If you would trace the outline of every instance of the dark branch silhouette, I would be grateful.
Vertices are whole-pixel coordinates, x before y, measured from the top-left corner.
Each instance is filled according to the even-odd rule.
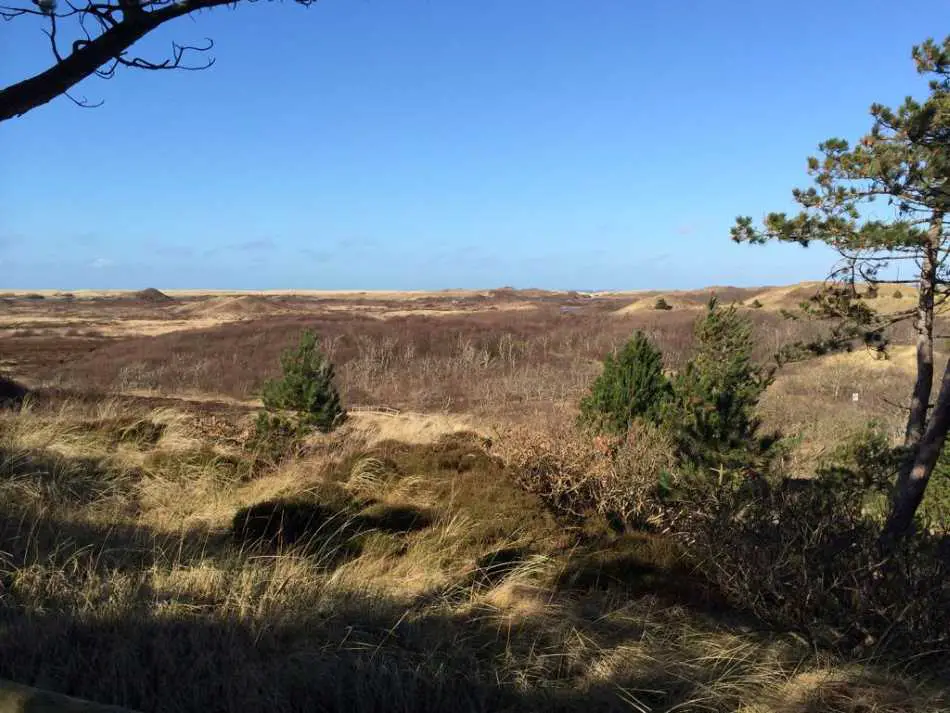
[[[63,0],[64,6],[59,8],[57,0],[23,0],[17,5],[0,4],[0,17],[7,21],[21,20],[42,22],[49,42],[54,63],[46,70],[0,90],[0,122],[19,116],[60,96],[66,96],[79,106],[88,107],[100,106],[102,102],[93,104],[84,98],[78,99],[68,94],[75,85],[93,75],[106,79],[113,77],[118,66],[150,70],[168,70],[175,69],[198,71],[212,67],[215,58],[206,55],[215,45],[209,37],[203,45],[190,45],[173,42],[170,56],[164,59],[152,60],[129,55],[129,51],[136,42],[163,24],[194,12],[226,5],[234,8],[240,0],[111,0],[107,2]],[[73,35],[83,35],[64,48],[59,32],[64,21],[72,24]],[[316,0],[294,0],[298,5],[309,6]],[[189,61],[195,55],[201,56],[201,60]]]

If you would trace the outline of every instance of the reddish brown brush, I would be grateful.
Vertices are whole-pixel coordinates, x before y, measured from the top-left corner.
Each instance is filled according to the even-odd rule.
[[[224,324],[210,328],[104,342],[87,354],[59,341],[53,352],[68,348],[74,353],[61,365],[49,354],[43,360],[32,359],[31,371],[42,380],[104,391],[144,390],[168,394],[196,392],[246,399],[255,397],[264,381],[276,373],[280,352],[294,342],[305,328],[321,336],[323,347],[337,367],[344,395],[349,403],[376,404],[423,410],[509,410],[530,403],[576,400],[587,387],[604,356],[638,329],[645,331],[664,352],[668,369],[678,369],[690,354],[695,311],[683,310],[660,314],[646,312],[618,318],[599,309],[563,313],[558,307],[541,304],[532,309],[439,316],[404,316],[380,319],[349,311],[272,318]],[[774,314],[755,314],[760,336],[760,358],[766,359],[784,343],[814,331],[814,325],[786,321]]]

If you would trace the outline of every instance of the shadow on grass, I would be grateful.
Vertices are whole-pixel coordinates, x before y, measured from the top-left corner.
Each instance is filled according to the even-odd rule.
[[[240,509],[232,519],[231,538],[235,547],[251,552],[276,554],[292,549],[311,558],[325,568],[337,567],[361,555],[365,537],[374,531],[395,535],[404,535],[427,528],[433,523],[433,516],[426,511],[409,506],[397,506],[369,501],[355,501],[330,497],[328,502],[298,499],[279,499],[265,501]]]
[[[762,670],[777,667],[775,639],[746,635],[744,650],[732,640],[716,655],[716,638],[731,631],[710,617],[694,616],[687,592],[696,582],[681,580],[660,544],[645,536],[612,543],[612,553],[577,555],[559,580],[565,595],[551,608],[514,617],[485,603],[431,599],[411,602],[362,587],[346,589],[328,584],[334,575],[314,574],[305,557],[301,579],[293,581],[295,560],[282,572],[280,557],[258,557],[248,544],[256,538],[274,549],[318,541],[330,552],[339,547],[318,534],[338,522],[348,522],[341,532],[355,541],[372,530],[396,534],[427,528],[431,517],[423,510],[346,500],[338,490],[311,501],[268,501],[239,512],[233,532],[159,533],[139,525],[102,525],[63,518],[66,507],[32,507],[0,500],[0,675],[19,683],[147,713],[288,712],[477,712],[736,711],[762,693]],[[509,546],[480,557],[477,568],[487,588],[502,584],[530,554],[527,550]],[[661,607],[636,607],[638,593],[668,598],[680,612],[665,619]]]
[[[463,633],[464,626],[448,618],[426,617],[401,625],[395,610],[381,617],[380,604],[354,601],[349,608],[339,608],[335,617],[359,626],[360,631],[322,632],[319,641],[306,638],[308,626],[287,624],[272,627],[244,621],[133,616],[105,619],[79,619],[56,613],[19,614],[0,609],[6,639],[0,645],[0,662],[9,678],[29,685],[146,712],[305,711],[440,713],[447,711],[629,711],[612,684],[597,684],[576,692],[558,685],[521,687],[514,680],[498,681],[490,664],[490,655],[504,652],[504,640],[485,631]],[[449,647],[462,636],[482,638],[479,646],[493,645],[494,650],[478,651],[485,659],[474,659],[474,641],[466,642],[463,652]],[[659,682],[652,679],[641,684],[655,691]]]
[[[126,486],[133,475],[110,466],[105,459],[85,457],[65,457],[51,450],[39,449],[21,449],[11,450],[0,446],[0,487],[7,502],[22,500],[54,506],[58,505],[80,507],[109,499],[114,499],[128,494]]]
[[[177,532],[160,532],[132,524],[118,523],[100,525],[79,520],[59,519],[28,508],[8,508],[0,509],[0,551],[5,565],[19,567],[35,563],[56,567],[68,566],[77,570],[136,572],[157,566],[192,565],[210,559],[220,559],[232,555],[232,548],[227,534],[204,529],[194,528]]]
[[[291,711],[402,712],[471,711],[629,711],[629,695],[658,711],[701,698],[711,681],[742,672],[745,662],[710,662],[684,676],[682,662],[699,660],[699,651],[664,637],[650,644],[643,639],[643,621],[616,624],[612,636],[640,649],[627,663],[606,664],[616,643],[598,633],[604,626],[573,616],[570,625],[550,616],[524,617],[513,623],[488,606],[454,608],[441,601],[418,606],[370,591],[327,589],[316,579],[313,593],[299,589],[279,600],[230,590],[204,595],[162,590],[162,568],[184,567],[210,545],[196,535],[180,536],[177,548],[167,552],[164,536],[140,527],[110,527],[63,522],[38,511],[18,513],[0,503],[0,550],[5,551],[0,589],[0,673],[10,681],[143,712]],[[486,570],[512,568],[524,553],[499,551],[485,559]],[[235,583],[251,568],[269,566],[241,553]],[[739,699],[727,696],[706,710],[735,710]],[[749,676],[762,664],[749,660]],[[266,584],[273,576],[264,571],[258,580]],[[233,546],[226,536],[221,551]]]
[[[111,467],[107,459],[65,456],[39,449],[10,451],[0,447],[0,562],[13,568],[39,562],[51,566],[64,566],[67,562],[74,570],[119,571],[140,571],[156,565],[174,562],[187,565],[209,558],[226,556],[231,545],[227,535],[210,529],[190,528],[175,532],[162,532],[139,526],[129,521],[138,507],[132,483],[139,474]],[[74,514],[94,512],[103,507],[111,522],[102,524]]]
[[[732,649],[711,657],[708,643],[716,632],[693,628],[688,638],[659,637],[641,622],[615,626],[615,635],[625,635],[626,643],[611,647],[598,637],[598,629],[575,620],[568,636],[557,621],[527,619],[503,626],[483,611],[463,615],[449,610],[413,610],[386,597],[350,592],[309,615],[263,617],[221,613],[200,616],[143,609],[107,614],[0,604],[0,667],[7,678],[27,685],[148,713],[300,712],[355,713],[529,712],[736,711],[751,700],[775,694],[761,679],[769,648],[763,644],[760,653]],[[831,710],[853,713],[871,709],[837,704],[853,692],[839,681],[839,701],[815,692],[801,691],[803,704],[781,708],[788,711]],[[880,711],[915,710],[904,706],[873,708]],[[24,711],[44,711],[25,705]]]
[[[24,386],[10,378],[0,374],[0,408],[19,409],[29,394],[29,390]]]
[[[737,614],[716,587],[697,575],[666,538],[646,532],[634,532],[617,537],[606,543],[574,553],[556,579],[558,588],[583,591],[620,589],[631,597],[652,596],[666,606],[685,606],[697,612],[725,620],[736,621]]]
[[[393,534],[404,534],[424,529],[432,524],[432,516],[425,511],[409,506],[392,506],[373,504],[362,512],[352,513],[347,506],[337,506],[305,500],[269,500],[243,508],[233,517],[232,532],[235,541],[248,544],[266,543],[272,546],[301,544],[305,546],[328,533],[337,533],[342,537],[354,536],[375,530]]]

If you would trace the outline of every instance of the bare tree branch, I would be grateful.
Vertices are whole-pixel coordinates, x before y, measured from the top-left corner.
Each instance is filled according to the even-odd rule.
[[[37,16],[50,24],[44,31],[50,43],[54,64],[43,72],[0,90],[0,122],[19,116],[68,92],[78,83],[93,75],[106,79],[113,77],[119,65],[136,69],[201,71],[214,65],[214,57],[205,57],[199,62],[188,61],[193,55],[208,53],[215,45],[210,38],[200,45],[172,42],[171,56],[161,61],[129,56],[129,49],[142,38],[163,24],[194,12],[221,6],[236,7],[238,0],[94,0],[78,3],[74,0],[61,0],[65,7],[57,9],[55,0],[32,0],[33,8],[24,0],[23,4],[0,5],[0,16],[8,21]],[[71,42],[71,50],[67,55],[57,38],[60,23],[67,18],[73,18],[82,37]],[[69,98],[81,106],[99,106],[88,101]],[[306,8],[316,0],[293,0]]]
[[[103,99],[95,103],[91,103],[84,97],[78,99],[72,96],[69,92],[65,92],[64,95],[77,106],[81,108],[96,108],[102,106],[104,103]]]
[[[188,66],[181,63],[186,52],[190,51],[200,53],[208,52],[213,48],[214,44],[210,38],[206,38],[206,46],[198,46],[180,45],[174,42],[172,44],[172,58],[158,63],[136,58],[129,60],[121,56],[115,58],[117,63],[128,67],[150,70],[179,69],[191,71],[199,71],[208,68],[214,64],[214,58],[208,58],[201,66]]]

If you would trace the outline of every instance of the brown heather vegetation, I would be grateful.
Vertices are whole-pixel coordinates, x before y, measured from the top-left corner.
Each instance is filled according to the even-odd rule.
[[[617,317],[613,312],[626,301],[606,300],[569,311],[543,303],[521,310],[504,310],[467,314],[460,310],[447,316],[401,316],[383,319],[354,312],[310,308],[311,312],[242,320],[199,329],[184,329],[160,335],[103,341],[96,349],[81,354],[80,343],[65,364],[50,363],[48,369],[32,369],[33,375],[56,385],[111,391],[145,390],[170,395],[185,392],[225,395],[239,399],[254,399],[262,383],[274,373],[280,352],[294,341],[303,329],[311,329],[321,336],[324,349],[336,364],[349,403],[380,404],[407,409],[463,411],[504,409],[506,405],[541,405],[564,400],[573,401],[586,388],[604,355],[637,329],[644,330],[670,356],[668,367],[676,370],[689,355],[695,311],[681,310],[675,313],[638,312]],[[815,334],[816,325],[786,320],[774,312],[755,312],[761,359],[768,359],[783,343]]]
[[[500,290],[494,295],[353,296],[199,297],[171,294],[174,302],[94,297],[3,298],[0,368],[34,390],[23,406],[0,412],[0,676],[16,682],[142,711],[708,711],[764,713],[949,711],[947,652],[922,651],[912,661],[868,646],[854,653],[831,652],[731,608],[722,591],[697,573],[676,542],[649,526],[654,515],[635,496],[645,474],[662,469],[670,456],[661,434],[644,432],[618,445],[619,459],[572,427],[577,401],[598,371],[603,356],[640,328],[653,338],[678,370],[692,349],[692,324],[708,293],[662,293],[674,310],[652,310],[658,294],[590,297]],[[888,362],[863,350],[782,368],[759,408],[765,422],[791,436],[794,446],[785,458],[791,471],[807,475],[835,444],[874,417],[897,432],[912,370],[900,333]],[[268,463],[244,450],[259,388],[277,369],[278,356],[305,328],[315,330],[334,362],[350,419],[331,435],[310,437],[296,456]],[[777,313],[804,298],[793,290],[716,290],[721,296],[764,305],[750,312],[762,361],[785,343],[814,335],[821,325],[784,319]],[[644,530],[619,532],[609,517],[620,509],[645,522]],[[559,499],[585,507],[574,515],[554,506]],[[397,408],[403,413],[367,413],[356,406]],[[617,311],[642,301],[652,307]]]

